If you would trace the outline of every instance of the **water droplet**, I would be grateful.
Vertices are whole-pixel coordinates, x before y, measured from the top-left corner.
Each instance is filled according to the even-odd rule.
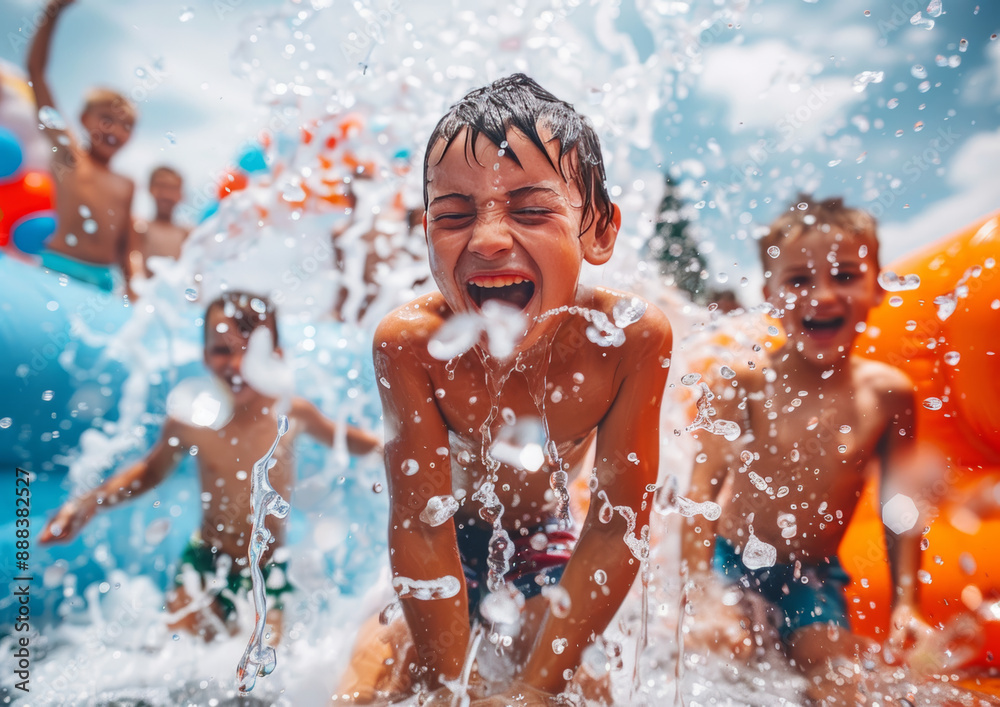
[[[44,401],[51,401],[54,396],[54,392],[51,390],[44,390],[40,398]]]
[[[187,22],[194,18],[194,14],[193,10],[189,7],[183,7],[179,16],[179,22]]]
[[[780,254],[780,247],[772,245],[767,250],[767,254],[772,258],[777,258]]]
[[[406,476],[411,476],[415,474],[419,471],[419,463],[413,459],[405,459],[401,465],[401,471]]]
[[[958,47],[960,52],[966,52],[968,48],[968,39],[962,38],[959,43]]]
[[[761,540],[751,533],[741,555],[742,562],[747,569],[754,570],[773,566],[777,558],[777,552],[775,547]]]
[[[961,356],[959,352],[955,351],[951,351],[944,354],[943,359],[946,364],[954,366],[958,364],[960,360]]]
[[[196,290],[192,288],[187,288],[184,293],[184,296],[187,301],[193,302],[197,300],[198,294]]]
[[[924,66],[919,64],[915,64],[911,69],[911,75],[915,78],[919,79],[923,79],[927,78],[927,72]]]
[[[899,104],[899,99],[894,97],[894,98],[889,99],[887,103],[887,107],[890,109],[895,109]]]
[[[554,653],[558,655],[563,653],[568,645],[568,640],[564,638],[558,638],[552,641],[552,649]]]
[[[0,418],[0,429],[5,429],[9,428],[12,424],[12,418],[8,417]]]
[[[934,18],[939,17],[942,13],[942,0],[930,0],[930,1],[926,8],[927,15]]]
[[[607,575],[605,571],[601,569],[599,569],[594,572],[594,580],[597,585],[602,586],[606,583],[607,579]]]
[[[842,453],[846,453],[848,448],[847,445],[839,445],[838,448],[838,452],[844,454]]]
[[[90,234],[96,233],[98,229],[98,225],[96,221],[92,219],[88,219],[83,222],[82,227],[85,233]]]
[[[857,92],[861,92],[865,90],[869,84],[874,84],[881,83],[884,78],[884,72],[878,71],[863,71],[855,76],[853,82],[853,89]]]
[[[735,378],[736,374],[734,370],[727,366],[722,366],[720,370],[721,375],[726,379],[730,379]]]
[[[924,127],[924,123],[921,121],[917,121],[914,125],[914,131],[917,132],[921,131]]]
[[[682,376],[681,381],[682,384],[688,386],[695,385],[701,377],[701,375],[697,373],[689,373]]]
[[[56,109],[50,106],[43,106],[38,112],[38,118],[41,124],[46,128],[56,130],[65,130],[67,126],[64,120]]]
[[[390,390],[391,386],[387,379],[383,376],[384,377],[380,377],[379,382],[386,388]]]
[[[943,403],[941,399],[936,397],[928,397],[923,401],[923,405],[926,409],[935,411],[939,410],[943,407]]]

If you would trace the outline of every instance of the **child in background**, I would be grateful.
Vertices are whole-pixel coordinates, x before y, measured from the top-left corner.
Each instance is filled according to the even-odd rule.
[[[46,19],[38,28],[28,56],[28,69],[39,113],[39,121],[53,146],[51,167],[56,191],[57,227],[41,255],[42,266],[89,283],[109,292],[116,288],[118,267],[124,275],[126,287],[133,273],[128,254],[132,250],[131,209],[134,187],[133,181],[110,170],[110,161],[129,140],[136,118],[135,108],[124,96],[112,90],[101,88],[90,90],[80,120],[89,137],[89,144],[83,147],[55,110],[55,103],[45,77],[52,37],[57,19],[72,0],[51,0],[45,11]]]
[[[591,125],[572,108],[520,73],[470,93],[447,113],[429,138],[425,161],[425,229],[432,272],[440,290],[392,312],[379,325],[373,350],[384,410],[390,515],[389,542],[393,584],[405,615],[380,634],[366,634],[336,697],[361,702],[428,690],[435,700],[451,701],[480,627],[508,632],[497,648],[512,660],[515,675],[490,683],[473,679],[472,693],[488,704],[540,704],[563,690],[580,666],[582,651],[604,632],[637,575],[659,457],[659,410],[671,347],[671,329],[663,314],[631,294],[579,284],[582,263],[602,264],[612,256],[621,214],[608,195],[598,139]],[[565,513],[566,487],[578,474],[589,474],[593,502],[578,534]],[[525,444],[521,455],[501,454],[501,442],[520,425],[540,431],[537,460]],[[488,330],[461,353],[443,342],[479,321]],[[498,628],[497,606],[521,606],[515,627]]]
[[[233,594],[249,589],[250,488],[253,463],[265,455],[277,433],[279,400],[254,390],[242,377],[242,364],[252,332],[262,327],[269,331],[274,350],[280,354],[276,312],[268,300],[245,292],[227,292],[209,305],[205,314],[204,361],[214,376],[232,394],[233,414],[220,428],[202,427],[168,417],[156,444],[144,459],[110,478],[96,488],[62,506],[40,534],[41,542],[69,540],[100,510],[137,496],[161,483],[189,451],[196,447],[202,502],[202,525],[183,553],[174,588],[169,595],[168,609],[174,616],[170,628],[187,630],[210,640],[223,628],[235,631]],[[313,404],[301,398],[292,398],[287,415],[290,424],[273,457],[277,463],[269,472],[270,483],[284,499],[289,500],[295,479],[292,444],[299,431],[330,447],[334,444],[337,428]],[[292,590],[285,577],[286,563],[273,559],[284,542],[284,521],[268,516],[267,527],[275,541],[265,550],[263,572],[270,601],[268,616],[272,637],[280,636],[281,595]],[[376,437],[350,426],[346,431],[347,448],[351,454],[364,454],[380,448]],[[200,578],[202,587],[192,594],[190,577],[192,569]]]
[[[899,520],[885,527],[894,589],[890,646],[898,649],[929,628],[919,615],[917,575],[923,524],[915,512],[898,513],[908,497],[930,503],[913,463],[915,402],[912,382],[895,367],[856,356],[852,347],[871,309],[882,300],[875,219],[861,210],[846,208],[838,198],[819,202],[803,195],[774,223],[759,245],[765,272],[764,295],[782,320],[787,340],[777,350],[765,351],[763,364],[746,363],[709,382],[705,393],[719,420],[735,421],[744,430],[734,443],[706,429],[697,434],[702,447],[693,471],[689,496],[694,502],[719,501],[722,516],[714,523],[700,517],[688,519],[683,535],[683,554],[690,579],[699,587],[739,584],[761,594],[789,656],[809,680],[809,697],[820,704],[853,705],[857,694],[853,665],[870,645],[850,631],[844,590],[849,580],[837,557],[838,547],[855,510],[872,461],[881,468],[881,494],[886,518]],[[701,646],[728,633],[706,615],[692,624],[689,645]],[[713,605],[702,610],[716,616],[727,607]],[[725,647],[738,654],[742,637]]]
[[[149,181],[149,191],[155,203],[155,215],[153,220],[135,219],[133,226],[136,235],[135,248],[131,254],[133,271],[148,277],[152,274],[148,266],[148,259],[153,256],[179,259],[184,241],[188,237],[189,229],[175,223],[173,219],[175,209],[183,197],[183,178],[177,171],[167,166],[158,166],[152,171]]]

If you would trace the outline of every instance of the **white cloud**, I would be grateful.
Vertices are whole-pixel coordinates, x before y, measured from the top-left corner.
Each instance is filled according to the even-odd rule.
[[[860,96],[852,87],[852,79],[846,76],[816,77],[824,68],[814,54],[802,53],[783,42],[771,39],[745,46],[728,45],[709,48],[705,53],[703,70],[699,86],[706,94],[727,100],[729,128],[735,132],[762,129],[778,132],[783,138],[807,140],[820,134],[831,121],[839,120],[845,107],[858,101]]]
[[[929,205],[909,220],[882,224],[880,232],[885,262],[890,261],[958,230],[976,219],[1000,208],[1000,181],[997,176],[996,165],[1000,163],[1000,128],[990,132],[984,132],[972,136],[962,145],[949,165],[947,181],[955,189],[954,194]]]
[[[985,52],[987,64],[972,71],[969,76],[961,93],[963,102],[972,105],[994,105],[1000,101],[1000,42],[989,43]]]

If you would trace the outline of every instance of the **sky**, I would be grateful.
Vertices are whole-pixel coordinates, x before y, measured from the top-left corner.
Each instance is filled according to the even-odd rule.
[[[143,188],[152,167],[163,162],[177,167],[187,180],[189,214],[197,213],[242,148],[297,97],[295,119],[281,122],[291,136],[308,117],[363,105],[369,116],[385,115],[395,132],[390,146],[417,155],[442,109],[469,89],[514,69],[526,71],[592,118],[603,142],[612,193],[624,205],[626,242],[638,249],[651,232],[665,172],[671,174],[711,263],[711,279],[733,283],[735,274],[758,271],[753,236],[803,191],[825,196],[843,195],[849,204],[868,208],[879,217],[884,262],[891,261],[1000,207],[1000,4],[991,0],[897,0],[890,2],[775,0],[720,0],[714,3],[667,0],[484,2],[469,10],[457,2],[214,0],[169,1],[77,0],[59,20],[48,76],[58,105],[69,118],[77,117],[87,87],[111,85],[134,99],[141,114],[133,137],[113,166],[137,181],[136,213],[150,215],[151,203]],[[8,0],[0,6],[0,58],[22,68],[43,4]]]

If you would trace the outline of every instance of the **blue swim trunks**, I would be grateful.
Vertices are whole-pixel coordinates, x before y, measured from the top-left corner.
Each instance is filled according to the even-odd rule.
[[[544,586],[558,584],[575,547],[576,535],[569,530],[558,530],[554,522],[542,527],[533,528],[526,533],[509,531],[514,547],[514,553],[510,561],[510,569],[503,579],[521,593],[527,600],[539,594]],[[456,524],[457,541],[466,583],[470,618],[476,617],[480,602],[489,592],[487,584],[489,542],[492,536],[492,526],[482,522],[482,525]]]
[[[797,629],[815,624],[835,625],[849,630],[845,590],[850,578],[835,556],[817,563],[779,564],[755,570],[746,569],[732,544],[718,536],[715,545],[713,569],[730,583],[753,589],[760,593],[770,604],[768,612],[774,619],[782,641],[786,643]]]
[[[120,270],[114,266],[92,263],[76,259],[54,251],[46,250],[40,254],[42,266],[47,269],[59,272],[92,285],[106,292],[113,292],[120,277]]]

